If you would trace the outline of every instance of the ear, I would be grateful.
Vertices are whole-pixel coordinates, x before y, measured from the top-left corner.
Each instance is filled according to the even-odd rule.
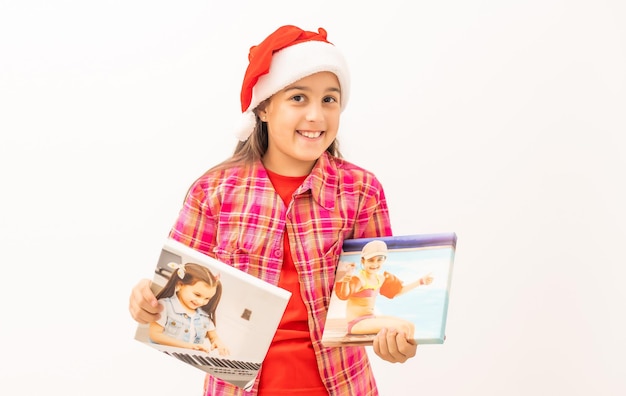
[[[267,99],[260,103],[254,110],[255,114],[263,121],[265,122],[267,118],[268,114],[267,108],[269,103],[269,99]]]
[[[266,122],[267,120],[267,112],[265,107],[261,108],[257,108],[255,111],[255,114],[262,120],[260,121]]]

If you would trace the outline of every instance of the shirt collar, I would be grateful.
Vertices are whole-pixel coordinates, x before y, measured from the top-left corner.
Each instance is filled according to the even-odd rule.
[[[328,152],[324,152],[322,156],[317,161],[309,176],[303,184],[302,189],[310,189],[313,197],[316,202],[327,210],[333,210],[335,206],[335,202],[337,198],[338,182],[338,175],[337,164],[334,158]]]

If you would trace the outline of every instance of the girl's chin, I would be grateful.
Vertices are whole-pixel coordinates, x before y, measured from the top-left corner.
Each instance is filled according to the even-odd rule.
[[[310,147],[306,147],[296,153],[295,157],[302,162],[314,162],[322,156],[326,149],[325,147],[312,148]]]

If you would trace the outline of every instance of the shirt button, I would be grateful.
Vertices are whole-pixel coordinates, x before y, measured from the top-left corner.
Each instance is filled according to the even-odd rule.
[[[282,257],[282,251],[280,250],[276,250],[274,251],[274,255],[277,259],[278,258]]]

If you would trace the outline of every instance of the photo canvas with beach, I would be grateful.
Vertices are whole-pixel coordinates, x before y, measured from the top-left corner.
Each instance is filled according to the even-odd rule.
[[[244,389],[251,389],[286,307],[291,293],[188,247],[172,239],[167,239],[162,248],[153,276],[152,291],[157,294],[166,287],[170,278],[183,279],[186,270],[189,275],[193,267],[203,272],[205,267],[221,283],[220,298],[214,313],[211,329],[217,333],[221,342],[228,348],[226,356],[216,348],[212,348],[209,338],[193,348],[183,348],[155,342],[150,337],[150,324],[139,324],[134,338],[156,350],[212,375],[220,378]],[[181,297],[170,304],[173,313],[167,317],[177,315],[182,320],[169,320],[162,328],[168,330],[173,336],[190,338],[187,332],[197,334],[205,331],[198,325],[197,318],[204,316],[205,322],[208,315],[184,310],[185,295]],[[184,326],[188,318],[190,325]]]
[[[322,339],[322,343],[328,347],[355,345],[372,345],[374,337],[381,327],[402,329],[413,334],[413,339],[419,344],[442,344],[445,339],[445,331],[457,237],[455,233],[410,235],[346,240],[343,245]]]

